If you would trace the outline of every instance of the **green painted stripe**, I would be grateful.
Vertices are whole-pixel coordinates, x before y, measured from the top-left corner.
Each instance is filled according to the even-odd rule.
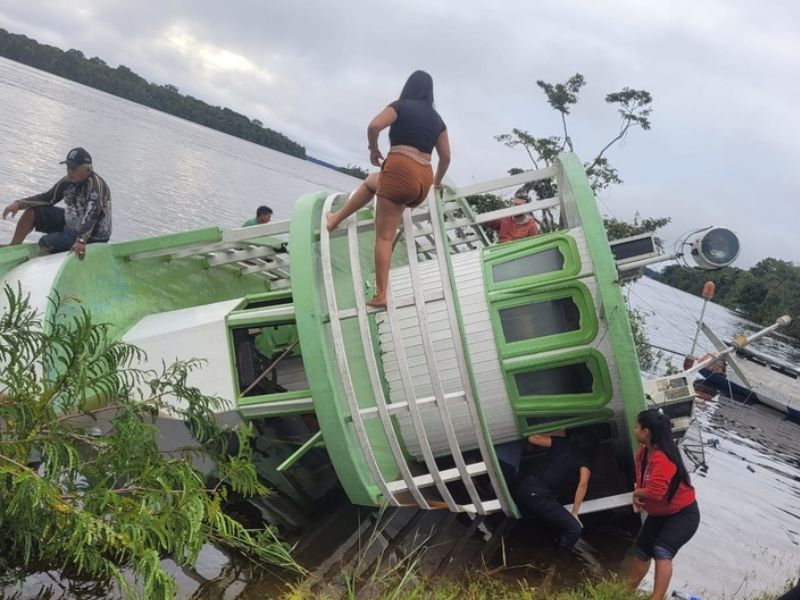
[[[289,400],[293,400],[311,397],[311,392],[309,389],[278,393],[244,397],[238,399],[238,408],[262,405],[267,405],[271,403]]]
[[[329,455],[340,482],[353,503],[370,506],[380,505],[381,495],[371,475],[352,423],[341,379],[342,375],[337,365],[330,337],[326,302],[323,297],[324,291],[319,289],[320,256],[318,231],[322,209],[327,193],[303,195],[295,204],[290,227],[293,297],[298,331],[303,349],[303,360],[316,414],[323,431]],[[331,241],[341,242],[346,249],[346,236]],[[359,382],[354,375],[354,387]]]
[[[112,244],[114,257],[124,258],[135,254],[170,249],[178,249],[183,246],[198,244],[218,242],[222,240],[223,230],[219,227],[210,227],[191,231],[148,238]]]
[[[616,360],[625,415],[628,424],[631,454],[638,445],[633,434],[636,417],[646,406],[641,373],[622,289],[618,282],[618,274],[599,210],[583,166],[573,153],[561,153],[558,159],[562,166],[561,194],[570,193],[574,199],[587,242],[598,284],[598,289],[608,327],[610,340]]]
[[[312,449],[318,446],[323,445],[322,440],[322,431],[320,430],[310,437],[307,441],[275,469],[279,472],[283,472],[289,469],[307,453]]]

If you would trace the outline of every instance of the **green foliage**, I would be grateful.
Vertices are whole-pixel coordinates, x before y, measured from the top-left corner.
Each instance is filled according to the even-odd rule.
[[[611,241],[641,234],[648,233],[654,233],[668,224],[672,219],[668,217],[654,218],[648,218],[642,219],[637,211],[632,222],[622,221],[615,218],[606,218],[603,220],[608,239]]]
[[[800,268],[791,262],[767,257],[748,270],[731,267],[727,267],[711,272],[688,269],[677,266],[670,266],[663,270],[658,279],[664,283],[698,296],[707,280],[713,280],[716,287],[714,301],[738,312],[748,319],[765,325],[773,322],[784,313],[796,318],[800,313]],[[795,319],[786,332],[800,340],[800,330]]]
[[[214,411],[222,400],[204,395],[187,383],[187,376],[201,365],[196,361],[175,363],[157,372],[139,369],[142,350],[109,338],[107,325],[92,322],[91,315],[74,300],[55,301],[46,323],[31,307],[26,296],[5,286],[8,309],[0,315],[0,542],[0,572],[20,577],[32,570],[60,568],[63,574],[116,582],[127,595],[159,600],[175,597],[175,582],[159,565],[167,557],[181,565],[193,565],[203,545],[210,542],[240,550],[259,564],[299,570],[287,547],[276,538],[274,530],[250,531],[222,512],[228,488],[244,496],[268,493],[259,482],[251,460],[248,428],[226,429],[214,424]],[[167,452],[159,450],[155,420],[160,413],[187,423],[196,443]],[[210,490],[192,460],[211,462],[218,483]],[[238,438],[237,452],[226,452],[231,436]],[[136,578],[133,586],[123,576],[125,568]]]
[[[574,151],[573,142],[568,129],[567,117],[579,99],[579,93],[586,83],[585,78],[578,72],[563,83],[550,84],[539,79],[536,84],[544,93],[550,106],[560,114],[562,123],[562,136],[537,137],[524,129],[514,128],[510,134],[503,134],[496,136],[497,140],[512,148],[523,148],[536,169],[542,168],[551,164],[560,152],[565,150]],[[617,171],[604,155],[613,145],[624,139],[632,128],[651,129],[650,121],[652,97],[646,90],[636,90],[625,86],[621,91],[607,94],[605,98],[606,103],[616,106],[620,119],[618,131],[593,158],[584,165],[593,190],[598,191],[622,182]],[[512,170],[521,173],[521,168]]]
[[[189,95],[182,95],[175,86],[150,83],[123,65],[113,68],[97,57],[87,59],[80,50],[71,49],[66,51],[39,43],[23,35],[12,34],[0,27],[0,55],[33,67],[182,118],[237,137],[301,158],[306,156],[305,148],[282,134],[266,127],[256,119],[251,119],[230,109],[210,105]]]

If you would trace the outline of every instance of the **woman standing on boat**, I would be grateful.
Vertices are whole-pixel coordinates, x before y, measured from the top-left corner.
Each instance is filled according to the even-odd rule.
[[[433,82],[429,73],[417,70],[408,78],[398,99],[375,116],[369,125],[367,133],[371,164],[382,169],[379,173],[373,173],[357,188],[339,211],[328,215],[327,228],[331,232],[345,219],[367,204],[377,194],[375,225],[376,231],[375,265],[376,285],[375,296],[366,304],[376,307],[385,307],[393,241],[406,207],[416,207],[425,200],[432,184],[438,188],[441,184],[450,162],[450,147],[446,126],[434,107]],[[378,146],[378,134],[388,126],[391,146],[385,160]],[[438,165],[434,176],[431,165],[432,152],[435,147],[438,157]]]
[[[639,413],[634,431],[640,446],[636,459],[636,479],[633,501],[634,511],[645,511],[648,515],[639,533],[635,546],[635,555],[630,575],[630,586],[636,589],[650,568],[651,561],[655,558],[655,571],[654,588],[649,600],[662,600],[666,594],[672,573],[672,560],[680,548],[693,537],[699,525],[700,517],[693,486],[672,435],[669,417],[660,409],[651,409]]]

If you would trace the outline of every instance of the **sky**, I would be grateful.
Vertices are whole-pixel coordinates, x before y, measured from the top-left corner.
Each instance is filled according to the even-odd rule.
[[[604,95],[628,87],[648,90],[654,98],[651,131],[634,130],[606,155],[625,181],[599,194],[601,212],[622,219],[669,216],[673,221],[661,234],[669,248],[686,231],[713,224],[732,227],[742,240],[742,253],[737,265],[746,268],[769,255],[800,264],[800,249],[795,232],[800,220],[800,107],[800,36],[796,34],[800,5],[792,0],[773,0],[768,6],[748,0],[673,0],[665,3],[640,0],[588,0],[477,2],[466,0],[411,0],[390,3],[356,0],[291,2],[272,0],[138,0],[0,0],[0,27],[64,49],[76,48],[113,66],[123,64],[152,82],[173,84],[186,93],[258,119],[306,147],[308,154],[338,164],[368,167],[366,127],[372,117],[396,97],[410,72],[423,68],[434,77],[436,106],[447,124],[454,155],[449,175],[458,186],[503,176],[510,167],[530,168],[525,152],[504,147],[493,137],[520,127],[539,137],[561,133],[560,117],[547,104],[535,81],[560,82],[579,72],[588,80],[568,120],[577,155],[587,161],[618,133],[619,117]]]

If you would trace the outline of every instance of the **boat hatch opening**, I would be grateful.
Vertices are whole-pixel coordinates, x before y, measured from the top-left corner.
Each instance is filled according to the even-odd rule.
[[[291,292],[286,289],[247,297],[226,319],[230,346],[237,408],[242,418],[251,422],[256,432],[254,439],[254,463],[259,474],[278,490],[304,505],[321,497],[338,483],[328,457],[314,410],[300,347]]]
[[[260,417],[312,413],[314,410],[301,352],[291,295],[284,292],[274,292],[247,298],[238,309],[230,313],[226,318],[235,386],[235,396],[238,409],[243,418],[252,419]]]

